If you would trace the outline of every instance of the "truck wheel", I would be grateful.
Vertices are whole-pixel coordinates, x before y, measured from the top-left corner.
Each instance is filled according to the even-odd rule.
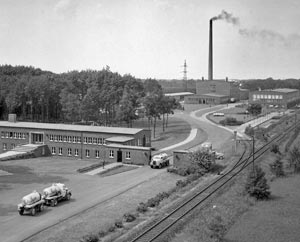
[[[51,201],[51,206],[54,207],[57,205],[57,201],[58,200],[54,199],[52,200]]]
[[[71,196],[71,194],[69,193],[67,193],[66,200],[70,200]]]
[[[166,165],[167,166],[169,166],[169,160],[167,160]]]
[[[36,212],[36,208],[34,208],[36,207],[32,208],[31,213],[32,216],[35,216]]]
[[[19,210],[19,214],[22,216],[24,214],[24,210]]]
[[[44,204],[41,204],[39,210],[41,213],[44,209]]]
[[[162,164],[159,164],[159,169],[163,168],[162,167]]]

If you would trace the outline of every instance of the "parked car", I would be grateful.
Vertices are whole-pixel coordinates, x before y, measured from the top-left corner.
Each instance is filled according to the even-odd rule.
[[[213,152],[215,156],[215,159],[224,159],[224,154],[220,152],[214,151]]]
[[[213,116],[224,116],[224,113],[213,113]]]
[[[64,200],[70,200],[72,194],[70,189],[69,189],[64,185],[66,184],[59,183],[55,183],[51,186],[49,187],[44,189],[43,192],[43,199],[45,200],[45,204],[53,207],[57,205],[59,201]]]
[[[169,166],[169,158],[167,154],[165,153],[164,153],[157,155],[153,156],[152,160],[151,158],[150,167],[153,168],[161,168],[167,166]]]
[[[35,216],[36,212],[40,212],[43,211],[44,207],[45,200],[43,199],[41,194],[39,192],[35,191],[33,191],[33,192],[27,195],[22,198],[22,202],[19,204],[18,205],[18,211],[20,215],[22,215],[26,212],[30,213],[33,216]]]

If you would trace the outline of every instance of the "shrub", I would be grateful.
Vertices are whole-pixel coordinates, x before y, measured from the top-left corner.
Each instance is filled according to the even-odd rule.
[[[204,172],[208,172],[212,170],[214,163],[215,165],[214,159],[214,155],[211,153],[209,153],[200,149],[198,150],[193,152],[189,154],[189,157],[192,162],[197,166],[197,171]]]
[[[278,144],[274,143],[271,145],[271,150],[270,148],[271,152],[272,152],[276,154],[281,154],[279,148]]]
[[[252,169],[248,176],[245,188],[247,193],[251,196],[252,196],[259,200],[268,199],[270,195],[270,191],[269,190],[270,188],[268,184],[267,185],[267,180],[265,177],[265,173],[260,167],[256,166],[255,166],[253,170]]]
[[[144,203],[142,202],[138,205],[137,210],[139,213],[145,213],[148,209],[147,205]]]
[[[245,129],[245,134],[249,136],[253,136],[254,134],[254,128],[249,125],[249,127],[248,125]]]
[[[121,220],[117,220],[116,222],[115,220],[115,227],[118,228],[123,228],[124,226],[123,227],[123,222]]]
[[[216,239],[216,241],[222,241],[223,238],[226,232],[226,226],[224,224],[222,217],[218,215],[219,216],[215,216],[212,221],[208,224],[208,227],[212,233],[210,237]]]
[[[129,213],[125,213],[123,217],[126,223],[127,222],[134,222],[132,221],[136,220],[136,216],[133,214]]]
[[[184,168],[182,167],[177,169],[177,174],[181,176],[187,176],[188,174],[187,168]]]
[[[290,152],[289,153],[289,157],[288,159],[290,167],[295,171],[293,172],[300,172],[300,151],[298,147],[294,146]]]
[[[101,238],[105,236],[106,232],[101,230],[101,231],[98,232],[98,237]]]
[[[167,172],[173,173],[177,174],[177,169],[173,167],[169,167],[168,169],[167,167]]]
[[[231,117],[226,117],[226,118],[220,121],[219,123],[223,125],[227,125],[231,126],[240,125],[244,123],[243,121],[239,121],[235,118]]]
[[[99,240],[98,236],[94,234],[89,234],[91,235],[87,235],[83,237],[80,241],[81,242],[98,242]]]
[[[281,157],[277,157],[275,161],[271,164],[270,165],[270,169],[273,174],[277,177],[284,176],[283,164],[280,158]]]
[[[156,197],[148,199],[147,203],[146,201],[146,206],[149,207],[153,207],[151,208],[158,206],[160,202],[158,198]]]
[[[176,183],[176,187],[179,188],[185,187],[187,184],[187,182],[183,180],[178,180]]]
[[[109,227],[108,231],[110,232],[114,232],[116,230],[116,226],[114,225],[113,225]]]

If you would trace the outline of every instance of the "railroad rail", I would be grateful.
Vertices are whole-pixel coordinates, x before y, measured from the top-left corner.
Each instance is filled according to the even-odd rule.
[[[219,177],[205,188],[197,192],[193,195],[184,200],[174,208],[170,212],[159,219],[158,221],[146,228],[140,234],[129,242],[146,242],[161,241],[168,232],[179,223],[182,219],[190,214],[195,208],[200,206],[207,200],[218,192],[222,188],[234,178],[238,175],[247,167],[252,164],[254,167],[254,162],[266,152],[268,151],[271,145],[275,142],[281,141],[287,134],[294,130],[298,125],[295,124],[288,128],[283,132],[277,135],[265,144],[250,154],[248,157],[244,158],[246,150],[243,153],[240,158],[235,165]]]

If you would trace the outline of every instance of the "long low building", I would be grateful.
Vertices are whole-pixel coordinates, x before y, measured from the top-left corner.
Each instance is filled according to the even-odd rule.
[[[258,103],[262,105],[269,106],[275,106],[281,108],[289,108],[294,106],[299,103],[300,103],[300,91],[297,89],[281,88],[277,88],[279,89],[272,89],[253,91],[249,93],[249,103],[251,104]]]
[[[0,152],[2,153],[13,149],[17,146],[28,144],[46,145],[49,149],[49,153],[55,156],[70,157],[80,159],[102,159],[108,161],[112,161],[137,164],[148,164],[151,154],[151,131],[144,129],[125,128],[117,127],[90,126],[63,124],[44,123],[24,122],[17,122],[15,115],[9,114],[9,121],[0,121],[0,129],[1,137]]]

